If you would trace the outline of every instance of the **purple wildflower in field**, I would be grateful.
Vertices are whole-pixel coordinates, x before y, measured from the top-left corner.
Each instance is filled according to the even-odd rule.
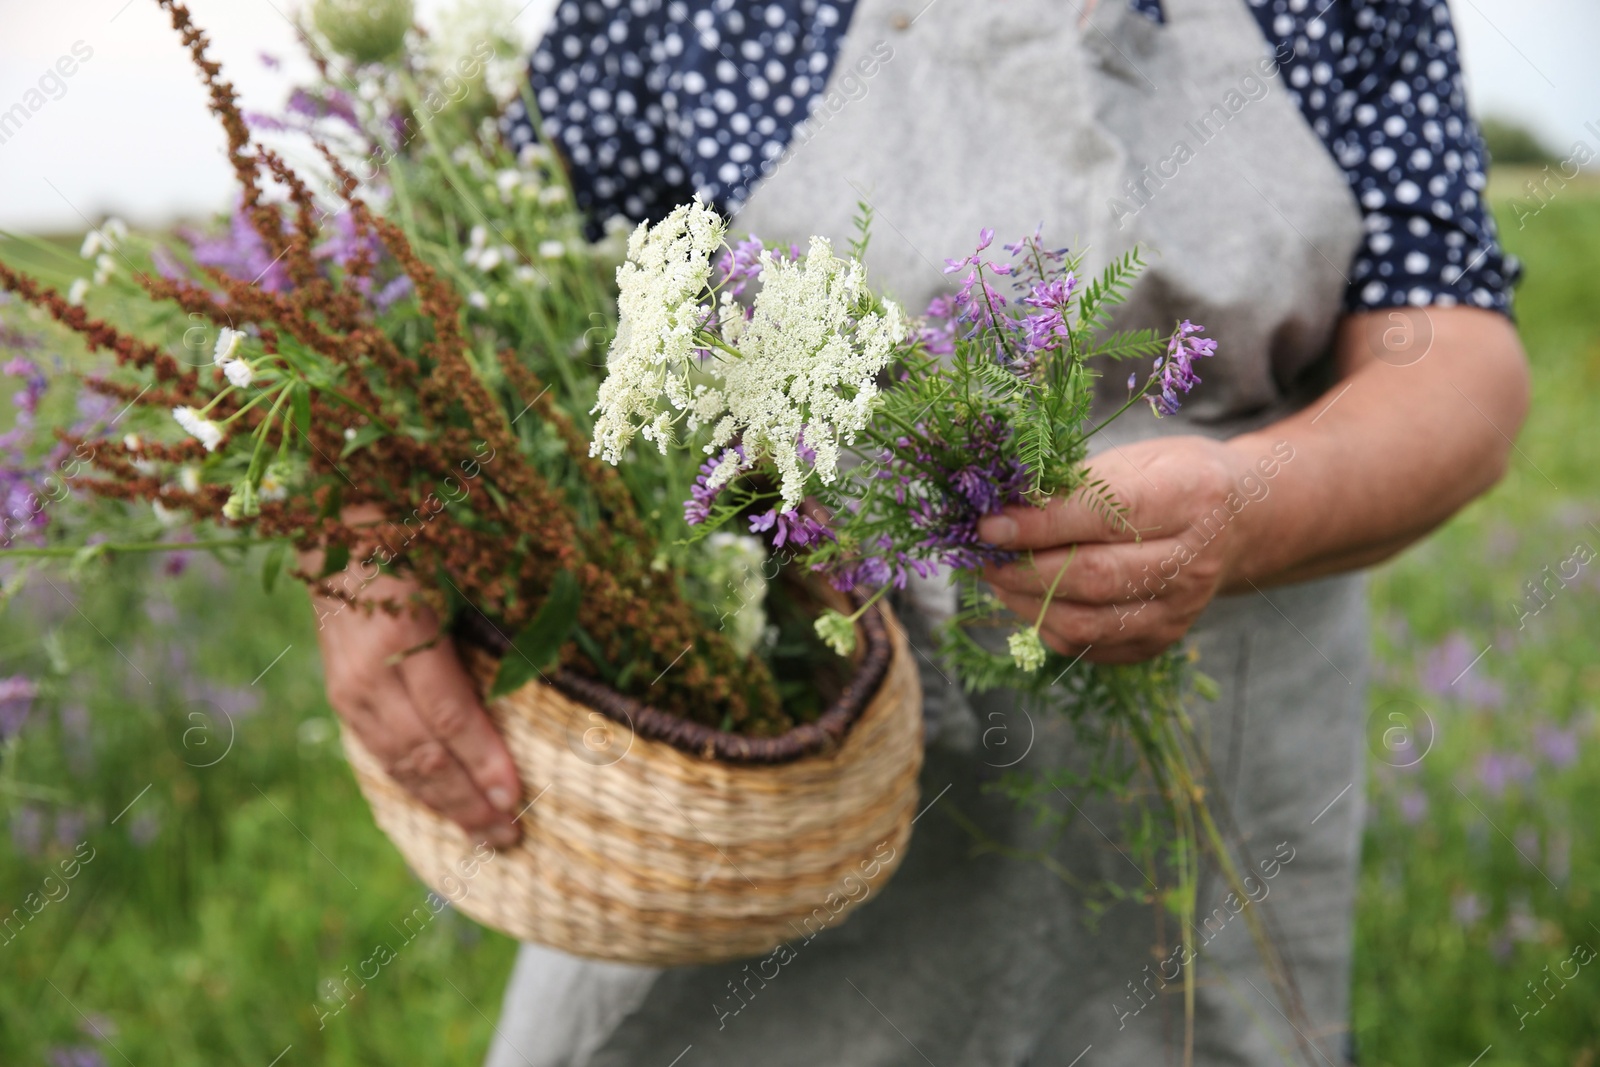
[[[1418,679],[1425,690],[1436,696],[1459,700],[1470,706],[1489,709],[1496,708],[1504,703],[1505,695],[1503,686],[1491,679],[1480,678],[1475,675],[1482,647],[1475,647],[1461,633],[1452,633],[1438,645],[1425,653]]]
[[[0,744],[21,732],[29,716],[38,691],[34,682],[25,676],[19,674],[0,678]]]
[[[93,751],[90,716],[86,707],[78,703],[63,703],[57,710],[68,771],[77,778],[87,777],[93,771]]]
[[[1452,914],[1455,921],[1463,927],[1470,927],[1474,925],[1484,917],[1486,913],[1477,894],[1472,892],[1458,893],[1452,900]]]
[[[794,509],[781,512],[774,508],[750,517],[749,528],[752,533],[772,531],[772,546],[779,549],[787,545],[800,548],[831,538],[831,534],[824,525]]]
[[[49,1067],[106,1067],[106,1062],[99,1050],[86,1046],[59,1046],[49,1051]]]
[[[30,857],[38,855],[43,845],[45,833],[45,821],[43,811],[35,805],[23,804],[13,810],[10,821],[10,836],[17,850]]]
[[[58,811],[55,816],[53,838],[55,844],[65,849],[70,849],[83,840],[89,819],[83,810],[70,808]]]
[[[143,848],[147,846],[159,835],[161,828],[161,817],[153,810],[147,809],[132,817],[127,824],[127,833],[130,840],[138,847]]]
[[[1398,806],[1402,820],[1408,825],[1416,825],[1425,818],[1429,809],[1429,803],[1426,794],[1419,790],[1412,789],[1402,793],[1398,799]]]
[[[1576,729],[1561,729],[1547,725],[1539,725],[1535,731],[1535,745],[1539,752],[1549,763],[1558,768],[1564,768],[1576,762],[1579,754],[1579,743]]]
[[[1476,775],[1479,782],[1490,795],[1498,797],[1513,783],[1524,783],[1532,779],[1534,771],[1530,762],[1521,754],[1492,751],[1479,756],[1476,766]]]
[[[1212,356],[1216,349],[1216,340],[1197,336],[1205,329],[1184,319],[1175,330],[1170,339],[1166,355],[1156,358],[1155,371],[1160,377],[1160,394],[1149,398],[1152,409],[1159,417],[1176,414],[1181,404],[1178,393],[1187,393],[1202,380],[1194,368],[1194,361],[1199,358]]]

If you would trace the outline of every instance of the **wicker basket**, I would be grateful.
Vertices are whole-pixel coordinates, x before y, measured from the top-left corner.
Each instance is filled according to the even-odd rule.
[[[519,820],[524,836],[518,846],[493,852],[417,801],[396,784],[348,730],[344,748],[376,820],[421,879],[465,914],[511,936],[588,957],[658,965],[712,962],[755,956],[841,921],[847,912],[878,893],[903,857],[916,805],[921,760],[921,693],[909,646],[886,607],[878,605],[862,617],[854,673],[837,702],[819,719],[776,738],[749,739],[674,718],[565,671],[488,704],[519,768],[528,804]],[[467,646],[469,667],[486,684],[496,664],[492,655]]]

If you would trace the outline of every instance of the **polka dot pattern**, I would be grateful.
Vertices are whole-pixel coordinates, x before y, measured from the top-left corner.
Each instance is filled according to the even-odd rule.
[[[547,135],[567,156],[578,203],[597,223],[619,214],[634,220],[654,218],[699,193],[724,210],[736,210],[754,185],[781,157],[795,128],[822,94],[856,0],[563,0],[529,63],[531,90]],[[536,136],[524,104],[517,100],[502,117],[502,129],[515,148]]]
[[[1466,102],[1455,35],[1445,0],[1247,0],[1265,35],[1280,57],[1293,51],[1281,70],[1282,83],[1347,176],[1363,212],[1366,239],[1349,272],[1348,310],[1367,310],[1406,305],[1469,305],[1510,313],[1510,291],[1521,271],[1518,263],[1501,251],[1494,222],[1483,200],[1488,158]]]
[[[633,220],[654,218],[698,193],[725,210],[736,210],[785,151],[795,127],[821,97],[856,0],[560,0],[552,26],[529,62],[531,88],[547,132],[568,157],[578,202],[597,223],[618,214]],[[1348,309],[1461,304],[1506,311],[1521,267],[1503,252],[1483,198],[1488,159],[1466,104],[1455,36],[1446,0],[1244,0],[1283,62],[1281,82],[1349,179],[1363,214],[1366,238],[1349,272]],[[515,148],[535,138],[531,118],[519,100],[502,116],[502,128]],[[1137,12],[1164,23],[1161,0],[1126,0]]]

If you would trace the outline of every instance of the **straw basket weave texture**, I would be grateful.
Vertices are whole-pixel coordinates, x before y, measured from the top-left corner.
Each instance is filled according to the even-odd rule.
[[[903,857],[914,814],[922,755],[921,693],[909,646],[885,606],[877,605],[863,617],[855,675],[840,699],[818,722],[752,748],[750,739],[699,728],[687,735],[662,723],[663,715],[587,683],[586,699],[573,699],[574,679],[532,683],[488,704],[519,768],[528,804],[519,819],[524,837],[518,846],[492,852],[407,794],[348,730],[344,748],[376,820],[420,878],[465,914],[508,935],[588,957],[657,965],[712,962],[754,956],[830,924],[879,891]],[[468,665],[485,687],[495,667],[491,655],[468,648]]]

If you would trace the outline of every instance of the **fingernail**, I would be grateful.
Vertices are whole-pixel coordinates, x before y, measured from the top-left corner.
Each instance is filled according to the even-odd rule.
[[[514,810],[516,798],[510,791],[502,787],[497,786],[489,788],[486,792],[486,796],[491,805],[500,811],[507,812]]]
[[[489,843],[498,848],[510,847],[516,843],[519,835],[514,828],[508,825],[500,825],[489,828],[485,835]]]
[[[1017,523],[1009,516],[1000,515],[987,517],[979,521],[979,538],[990,544],[1003,546],[1011,543],[1016,539],[1018,532]]]

